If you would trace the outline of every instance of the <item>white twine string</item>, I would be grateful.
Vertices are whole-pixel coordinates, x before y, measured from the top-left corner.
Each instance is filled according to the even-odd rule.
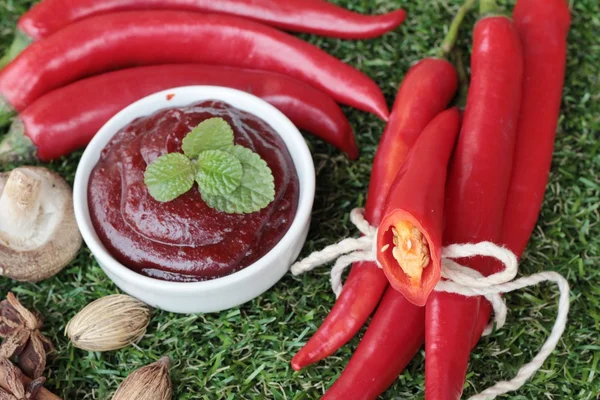
[[[483,296],[492,304],[494,315],[493,321],[485,328],[483,335],[491,334],[494,324],[498,330],[506,323],[507,307],[500,294],[514,291],[548,281],[556,283],[560,293],[557,317],[550,335],[532,361],[524,365],[513,379],[499,382],[477,395],[470,397],[469,400],[484,400],[493,399],[500,395],[517,390],[540,369],[542,365],[556,347],[565,329],[569,307],[569,285],[565,278],[555,272],[543,272],[514,280],[518,271],[517,257],[509,250],[489,242],[483,242],[474,244],[457,244],[444,247],[442,251],[442,276],[445,280],[439,282],[435,290],[463,295],[468,297]],[[354,262],[375,262],[381,268],[376,258],[377,252],[376,244],[377,229],[369,224],[364,218],[363,209],[353,209],[350,215],[350,220],[361,232],[364,236],[357,238],[347,238],[338,243],[325,248],[292,265],[291,272],[296,276],[337,259],[331,271],[331,283],[333,292],[339,297],[343,287],[341,277],[345,269]],[[504,270],[486,277],[474,270],[457,263],[451,259],[468,258],[476,256],[485,256],[495,258],[504,264]]]

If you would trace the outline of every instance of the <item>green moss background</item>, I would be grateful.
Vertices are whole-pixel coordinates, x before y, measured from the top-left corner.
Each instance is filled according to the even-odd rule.
[[[73,263],[55,278],[38,284],[21,284],[0,277],[0,295],[12,289],[26,305],[46,315],[46,331],[56,344],[59,351],[47,370],[48,387],[66,399],[108,399],[127,373],[168,353],[173,358],[172,373],[176,399],[316,399],[336,380],[359,342],[361,334],[332,357],[299,373],[293,371],[288,361],[318,327],[335,301],[328,284],[328,267],[300,278],[286,277],[271,290],[247,305],[218,314],[185,316],[156,311],[146,336],[137,346],[110,353],[90,353],[74,349],[62,334],[66,322],[88,302],[118,291],[100,269],[85,247]],[[541,217],[521,267],[522,275],[548,269],[560,271],[572,285],[572,308],[567,331],[551,358],[523,389],[504,398],[519,399],[599,399],[600,389],[600,231],[599,227],[600,177],[599,119],[600,115],[600,8],[597,0],[572,0],[573,24],[569,39],[569,57],[561,120],[552,172]],[[302,35],[306,39],[367,73],[380,84],[391,106],[397,86],[410,65],[425,56],[434,55],[460,0],[336,0],[336,3],[359,12],[374,13],[404,7],[410,15],[402,28],[373,41],[346,41]],[[350,209],[364,204],[372,159],[384,124],[366,113],[344,108],[357,134],[362,153],[359,162],[350,162],[329,145],[307,136],[317,170],[317,195],[309,239],[304,250],[304,255],[346,236],[358,234],[347,221]],[[521,365],[530,360],[549,333],[556,314],[557,294],[553,286],[544,285],[506,296],[510,309],[507,327],[480,342],[472,356],[463,398],[467,398],[497,381],[513,377]],[[420,353],[382,398],[387,399],[424,398],[424,354]],[[17,17],[31,6],[28,1],[0,0],[0,51],[10,42]],[[72,182],[81,152],[48,165]],[[462,32],[461,46],[467,54],[474,15],[469,18]]]

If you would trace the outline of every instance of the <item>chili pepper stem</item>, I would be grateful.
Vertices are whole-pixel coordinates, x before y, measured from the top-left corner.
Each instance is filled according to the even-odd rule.
[[[11,126],[8,133],[4,136],[0,142],[0,165],[6,163],[18,161],[21,162],[33,160],[37,150],[36,146],[33,143],[25,134],[25,129],[23,124],[20,119],[16,119]]]
[[[15,30],[15,36],[13,41],[5,55],[0,59],[0,69],[5,67],[7,65],[14,59],[27,47],[33,42],[33,39],[28,35],[19,29]]]
[[[462,52],[458,49],[454,49],[454,62],[457,72],[459,83],[459,91],[456,103],[459,108],[464,110],[466,106],[467,102],[468,93],[469,87],[469,79],[466,67],[464,61],[462,57]]]
[[[473,8],[477,0],[466,0],[460,8],[453,20],[438,52],[437,56],[441,58],[447,58],[450,53],[454,47],[456,43],[458,36],[459,31],[464,18],[471,8]]]
[[[499,9],[498,4],[497,6],[496,0],[480,0],[480,4],[479,11],[482,16],[485,15],[494,13],[498,11]]]
[[[9,124],[12,118],[16,113],[16,112],[13,106],[2,96],[0,96],[0,128]]]

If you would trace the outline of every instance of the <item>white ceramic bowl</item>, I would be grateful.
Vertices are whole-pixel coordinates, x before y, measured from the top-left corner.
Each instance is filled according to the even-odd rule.
[[[152,306],[168,311],[181,313],[216,312],[242,304],[262,294],[282,278],[299,254],[307,237],[315,191],[315,172],[311,155],[301,134],[291,121],[278,110],[261,99],[248,93],[228,88],[209,86],[186,86],[172,89],[153,94],[132,104],[118,113],[103,126],[85,150],[77,170],[74,187],[74,203],[76,219],[83,238],[101,267],[108,276],[120,289]],[[119,130],[136,118],[149,115],[161,109],[184,106],[210,98],[220,100],[253,114],[267,122],[282,138],[289,150],[298,174],[300,187],[297,213],[289,230],[275,247],[259,260],[240,271],[224,277],[208,281],[192,283],[167,282],[141,275],[129,269],[114,259],[99,239],[90,220],[87,191],[90,173],[98,161],[102,150]],[[175,95],[167,101],[167,94]]]

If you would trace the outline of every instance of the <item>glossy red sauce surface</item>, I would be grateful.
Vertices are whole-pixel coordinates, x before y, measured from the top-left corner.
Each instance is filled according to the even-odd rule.
[[[151,277],[172,281],[202,281],[224,276],[243,269],[264,255],[277,244],[291,226],[298,204],[299,186],[297,174],[290,155],[283,141],[268,124],[255,116],[218,101],[206,101],[186,107],[162,110],[150,116],[137,119],[117,133],[103,151],[99,162],[91,173],[88,191],[88,197],[91,219],[99,237],[109,252],[120,262],[135,271]],[[268,164],[274,175],[276,192],[275,199],[266,209],[250,214],[228,214],[208,207],[203,201],[196,184],[191,191],[168,203],[159,203],[150,196],[144,183],[144,173],[148,164],[166,153],[181,152],[181,141],[189,131],[204,120],[213,117],[221,117],[231,125],[235,134],[235,143],[249,148],[258,153]]]

